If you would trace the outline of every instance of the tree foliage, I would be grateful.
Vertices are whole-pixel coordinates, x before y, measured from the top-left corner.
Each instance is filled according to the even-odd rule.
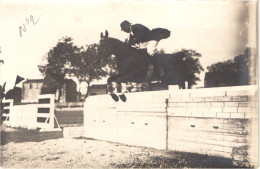
[[[22,89],[18,87],[14,87],[13,89],[8,90],[5,96],[5,99],[13,99],[14,103],[14,104],[18,104],[21,103],[22,91]]]
[[[39,65],[39,69],[42,74],[46,77],[47,74],[51,76],[55,80],[59,83],[59,89],[64,82],[64,81],[67,76],[74,77],[78,79],[79,83],[86,82],[89,88],[90,81],[91,82],[94,80],[98,80],[107,75],[106,71],[104,68],[106,64],[102,62],[98,62],[97,58],[97,44],[89,45],[86,50],[82,47],[78,47],[73,44],[73,40],[69,37],[65,37],[60,40],[55,47],[52,48],[44,59],[47,63],[43,65]]]
[[[77,48],[74,44],[73,46],[72,38],[68,37],[65,37],[60,40],[55,47],[54,47],[48,52],[47,57],[44,58],[45,61],[47,61],[47,64],[38,66],[39,68],[39,70],[45,77],[47,72],[48,73],[57,81],[61,83],[63,83],[66,75],[69,71],[70,67],[70,60],[74,57],[76,52],[78,51],[78,46]]]
[[[204,71],[204,70],[199,60],[199,59],[201,56],[202,55],[194,50],[188,49],[183,49],[174,53],[184,53],[184,55],[182,56],[185,63],[186,79],[188,83],[188,88],[191,88],[192,86],[197,84],[197,81],[200,81],[199,74],[202,72],[200,71]]]
[[[44,84],[42,88],[41,93],[46,93],[44,94],[50,93],[54,94],[57,89],[59,90],[59,95],[58,100],[60,99],[61,95],[61,90],[63,83],[64,85],[66,75],[68,74],[70,67],[70,62],[71,58],[73,58],[78,49],[72,42],[72,38],[68,37],[62,37],[64,38],[60,39],[56,46],[51,49],[47,54],[44,59],[47,63],[42,65],[38,66],[39,70],[44,76],[45,77]],[[53,79],[56,81],[55,83],[51,82],[47,82],[48,80],[49,79]]]
[[[241,54],[237,56],[233,59],[222,62],[219,62],[208,67],[207,66],[208,71],[205,76],[205,87],[211,87],[232,86],[236,86],[243,85],[256,84],[256,59],[255,50],[251,49],[252,48],[247,48],[244,52],[244,54]]]
[[[74,76],[78,79],[80,83],[85,82],[87,83],[88,90],[91,82],[94,80],[99,80],[103,77],[107,75],[107,72],[103,69],[104,65],[105,64],[103,64],[97,60],[98,56],[97,49],[97,44],[91,44],[93,45],[89,45],[85,51],[84,48],[80,48],[80,49],[73,58],[71,58],[70,62],[71,68],[70,66],[69,72],[70,76]]]

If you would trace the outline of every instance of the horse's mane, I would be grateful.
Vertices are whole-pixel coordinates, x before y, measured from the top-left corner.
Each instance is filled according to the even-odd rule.
[[[118,39],[111,37],[109,37],[108,40],[115,44],[115,45],[119,47],[120,46],[126,49],[127,50],[136,50],[138,53],[138,49],[137,49],[133,47],[132,47],[126,43],[125,43]]]

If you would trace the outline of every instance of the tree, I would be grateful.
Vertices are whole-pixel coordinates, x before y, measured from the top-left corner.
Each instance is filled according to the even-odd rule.
[[[47,57],[46,57],[43,59],[47,61],[47,64],[39,66],[39,71],[45,76],[47,72],[56,80],[60,82],[63,82],[68,71],[70,66],[70,61],[78,50],[78,47],[73,45],[72,38],[68,37],[64,37],[66,38],[62,38],[55,47],[54,47],[48,52]]]
[[[208,71],[205,76],[205,87],[211,87],[232,86],[236,86],[243,85],[256,84],[256,58],[254,50],[250,48],[247,48],[244,52],[244,54],[239,55],[234,58],[223,62],[219,62],[208,67],[207,66]]]
[[[202,55],[194,50],[188,49],[183,49],[174,53],[183,53],[183,56],[182,56],[185,63],[186,77],[186,78],[188,82],[188,88],[190,89],[192,86],[197,84],[197,81],[200,81],[200,78],[197,76],[202,72],[200,71],[204,71],[204,70],[199,60],[199,56],[200,58],[201,56]]]
[[[90,83],[94,80],[100,80],[101,78],[106,76],[107,74],[106,70],[104,69],[105,63],[98,60],[97,44],[93,44],[89,46],[88,46],[86,50],[83,49],[85,48],[80,48],[79,52],[70,60],[71,62],[71,67],[69,70],[69,72],[70,76],[74,76],[78,79],[79,83],[86,82],[87,84],[87,92],[86,97],[88,96]]]
[[[40,65],[38,67],[40,72],[46,77],[47,73],[49,75],[59,83],[56,84],[58,84],[57,88],[60,90],[59,94],[61,94],[61,87],[64,82],[65,78],[69,71],[70,67],[70,63],[71,59],[75,56],[76,52],[79,50],[77,46],[73,45],[72,38],[68,37],[67,37],[60,39],[56,46],[51,49],[47,54],[44,59],[47,63],[48,64]]]
[[[214,64],[207,68],[210,71],[205,74],[205,87],[212,87],[231,86],[235,84],[237,80],[237,75],[235,71],[234,62],[235,61],[229,60],[228,61],[220,62],[216,64]]]
[[[14,103],[14,104],[18,104],[21,103],[22,89],[18,87],[14,87],[14,88],[7,91],[5,98],[8,99],[13,99]]]

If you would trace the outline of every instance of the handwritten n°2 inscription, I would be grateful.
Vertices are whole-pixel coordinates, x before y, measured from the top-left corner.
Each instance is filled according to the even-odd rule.
[[[24,22],[22,26],[19,26],[19,29],[20,37],[22,37],[23,32],[26,32],[26,26],[30,24],[30,23],[34,25],[36,25],[38,22],[40,18],[39,17],[36,21],[32,15],[30,17],[25,19],[25,24]]]

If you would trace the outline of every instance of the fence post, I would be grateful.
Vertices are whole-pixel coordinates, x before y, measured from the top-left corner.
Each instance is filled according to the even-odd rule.
[[[165,106],[166,118],[166,151],[168,151],[168,104],[169,100],[167,97],[165,100],[166,106],[165,104],[166,108]]]
[[[55,122],[54,107],[55,105],[54,104],[55,102],[54,97],[52,94],[50,97],[50,104],[49,102],[50,106],[49,104],[50,108],[50,129],[54,129],[55,125],[54,126]]]
[[[46,130],[61,130],[55,115],[55,98],[53,94],[48,94],[44,95],[40,95],[38,98],[38,103],[37,120],[37,127],[40,127],[42,132],[43,131]],[[56,121],[58,128],[56,129],[55,128],[55,121]]]

